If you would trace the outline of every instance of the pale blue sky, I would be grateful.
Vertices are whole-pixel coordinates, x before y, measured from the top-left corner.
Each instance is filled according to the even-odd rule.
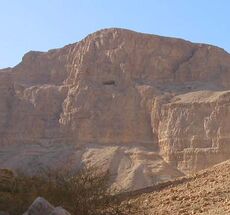
[[[23,55],[27,52],[31,50],[45,51],[49,49],[61,47],[67,44],[75,42],[80,40],[88,34],[103,28],[114,27],[126,28],[137,31],[166,36],[177,37],[196,42],[208,43],[219,46],[230,52],[230,0],[0,0],[0,68],[13,66],[20,62]]]

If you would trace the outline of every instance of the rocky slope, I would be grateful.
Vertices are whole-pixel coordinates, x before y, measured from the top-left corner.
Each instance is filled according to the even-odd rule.
[[[209,169],[198,173],[191,177],[187,177],[163,184],[161,186],[149,188],[145,190],[146,193],[134,195],[128,202],[132,205],[140,205],[139,211],[138,214],[163,215],[167,214],[184,215],[189,215],[193,214],[200,215],[211,215],[215,214],[220,215],[226,215],[230,213],[230,178],[229,174],[230,168],[230,161],[228,160]]]
[[[230,149],[228,145],[230,128],[228,124],[229,117],[230,81],[230,55],[220,48],[208,45],[191,43],[183,40],[143,34],[121,29],[106,29],[90,35],[81,41],[64,47],[46,52],[29,52],[23,58],[21,63],[13,68],[0,70],[0,168],[24,169],[29,172],[35,171],[45,164],[53,168],[61,166],[77,169],[83,166],[97,165],[104,169],[109,169],[112,175],[111,184],[122,189],[139,189],[163,181],[175,178],[210,166],[230,158]]]

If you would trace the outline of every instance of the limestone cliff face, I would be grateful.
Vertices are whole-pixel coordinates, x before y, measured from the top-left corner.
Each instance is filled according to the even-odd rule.
[[[41,164],[56,166],[65,164],[75,168],[85,165],[100,165],[111,170],[113,185],[117,185],[124,189],[137,189],[147,186],[207,167],[230,157],[228,142],[230,137],[228,122],[230,116],[229,112],[230,68],[230,55],[221,49],[210,45],[195,44],[182,40],[138,33],[120,29],[106,29],[90,35],[80,42],[46,52],[29,52],[23,58],[21,63],[13,68],[0,70],[0,127],[2,151],[0,156],[1,166],[5,167],[30,169]]]
[[[170,163],[185,172],[196,171],[210,166],[218,162],[224,161],[229,158],[230,149],[229,144],[229,139],[230,129],[228,125],[229,113],[230,91],[202,91],[191,92],[176,96],[164,103],[157,102],[160,108],[156,115],[154,108],[152,118],[158,121],[157,127],[155,130],[158,136],[158,141],[162,156]]]

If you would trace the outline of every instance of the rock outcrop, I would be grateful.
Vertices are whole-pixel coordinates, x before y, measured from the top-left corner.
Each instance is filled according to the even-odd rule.
[[[230,149],[229,142],[230,127],[228,126],[229,112],[229,100],[230,91],[204,91],[189,92],[182,95],[178,95],[174,97],[167,103],[161,105],[160,116],[156,117],[159,121],[157,130],[158,134],[158,139],[161,151],[166,161],[172,165],[177,167],[185,173],[194,172],[208,167],[225,160],[229,159]]]
[[[66,211],[66,210],[61,207],[56,207],[56,208],[43,198],[41,197],[37,197],[28,209],[23,215],[70,215],[70,213]]]
[[[1,146],[0,157],[0,168],[24,169],[31,172],[42,165],[57,167],[64,164],[71,168],[77,169],[84,165],[98,165],[105,169],[109,169],[112,175],[112,185],[125,189],[137,189],[180,176],[205,168],[230,158],[229,133],[230,70],[230,55],[222,49],[210,45],[196,44],[182,40],[138,33],[121,29],[106,29],[90,35],[81,41],[64,47],[46,52],[29,52],[23,58],[21,63],[13,68],[0,70],[0,142]]]
[[[16,180],[16,176],[15,178],[16,174],[15,173],[8,169],[0,169],[0,189],[4,191],[8,191],[12,189],[12,187],[14,187]]]

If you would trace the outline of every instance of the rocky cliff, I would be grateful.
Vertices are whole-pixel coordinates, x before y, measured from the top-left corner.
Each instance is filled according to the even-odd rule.
[[[125,189],[137,189],[180,176],[205,168],[230,158],[230,148],[228,144],[230,131],[228,123],[230,116],[230,55],[222,49],[210,45],[196,44],[182,40],[138,33],[132,31],[120,29],[105,29],[92,34],[81,41],[64,47],[46,52],[29,52],[23,58],[21,63],[13,68],[0,70],[0,142],[1,146],[0,155],[0,166],[4,168],[23,169],[30,172],[34,171],[42,165],[53,167],[66,166],[77,169],[84,165],[98,165],[105,169],[109,169],[112,175],[111,180],[112,185]]]

